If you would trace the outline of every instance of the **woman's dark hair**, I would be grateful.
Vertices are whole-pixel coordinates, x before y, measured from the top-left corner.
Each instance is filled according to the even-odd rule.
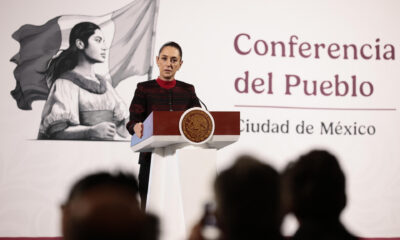
[[[182,49],[178,43],[171,41],[169,42],[168,42],[163,45],[162,46],[159,51],[159,56],[161,52],[165,47],[171,47],[176,48],[179,52],[180,57],[182,60]]]
[[[99,26],[91,22],[82,22],[75,25],[72,29],[70,33],[69,40],[69,45],[68,49],[62,51],[59,56],[50,60],[49,66],[45,72],[45,74],[49,82],[52,83],[63,73],[71,70],[77,66],[78,62],[78,54],[79,50],[76,46],[76,40],[79,39],[84,42],[85,48],[88,46],[88,40],[90,36],[94,34],[95,30],[100,29]]]

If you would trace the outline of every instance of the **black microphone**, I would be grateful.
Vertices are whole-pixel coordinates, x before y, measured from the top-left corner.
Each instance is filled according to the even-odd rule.
[[[196,96],[201,105],[203,105],[207,112],[208,111],[209,112],[207,107],[205,103],[198,97]]]

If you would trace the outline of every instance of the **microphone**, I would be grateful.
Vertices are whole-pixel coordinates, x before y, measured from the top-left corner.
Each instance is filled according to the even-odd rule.
[[[209,112],[207,107],[205,103],[198,97],[196,96],[201,105],[203,105],[207,112],[208,111]]]

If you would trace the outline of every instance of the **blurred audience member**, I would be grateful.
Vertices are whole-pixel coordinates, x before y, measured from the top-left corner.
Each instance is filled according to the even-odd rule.
[[[279,176],[276,170],[250,156],[243,156],[238,158],[234,165],[220,174],[216,179],[214,185],[216,201],[216,218],[218,227],[221,233],[218,239],[225,240],[233,240],[282,239],[280,231],[280,226],[281,220],[279,212]],[[206,239],[201,234],[202,224],[195,226],[189,240],[197,240]]]
[[[335,156],[326,151],[315,150],[301,156],[297,161],[288,165],[282,176],[282,194],[283,204],[286,212],[293,212],[299,222],[299,228],[292,239],[297,240],[352,240],[357,238],[347,231],[340,221],[340,215],[346,204],[345,183],[345,177]]]
[[[138,196],[138,185],[135,176],[121,173],[114,175],[103,172],[90,175],[78,181],[72,188],[66,202],[62,207],[62,229],[64,240],[109,240],[113,239],[120,240],[154,240],[158,238],[158,221],[156,217],[145,214],[139,209]]]

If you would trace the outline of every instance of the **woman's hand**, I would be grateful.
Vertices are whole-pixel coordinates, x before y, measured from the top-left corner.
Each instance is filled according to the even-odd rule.
[[[115,134],[116,134],[116,126],[114,123],[110,122],[101,122],[101,123],[91,126],[88,132],[88,138],[93,139],[100,139],[111,140],[113,139]]]
[[[136,123],[134,126],[134,131],[136,135],[140,138],[143,136],[143,123],[139,122],[141,123]]]

